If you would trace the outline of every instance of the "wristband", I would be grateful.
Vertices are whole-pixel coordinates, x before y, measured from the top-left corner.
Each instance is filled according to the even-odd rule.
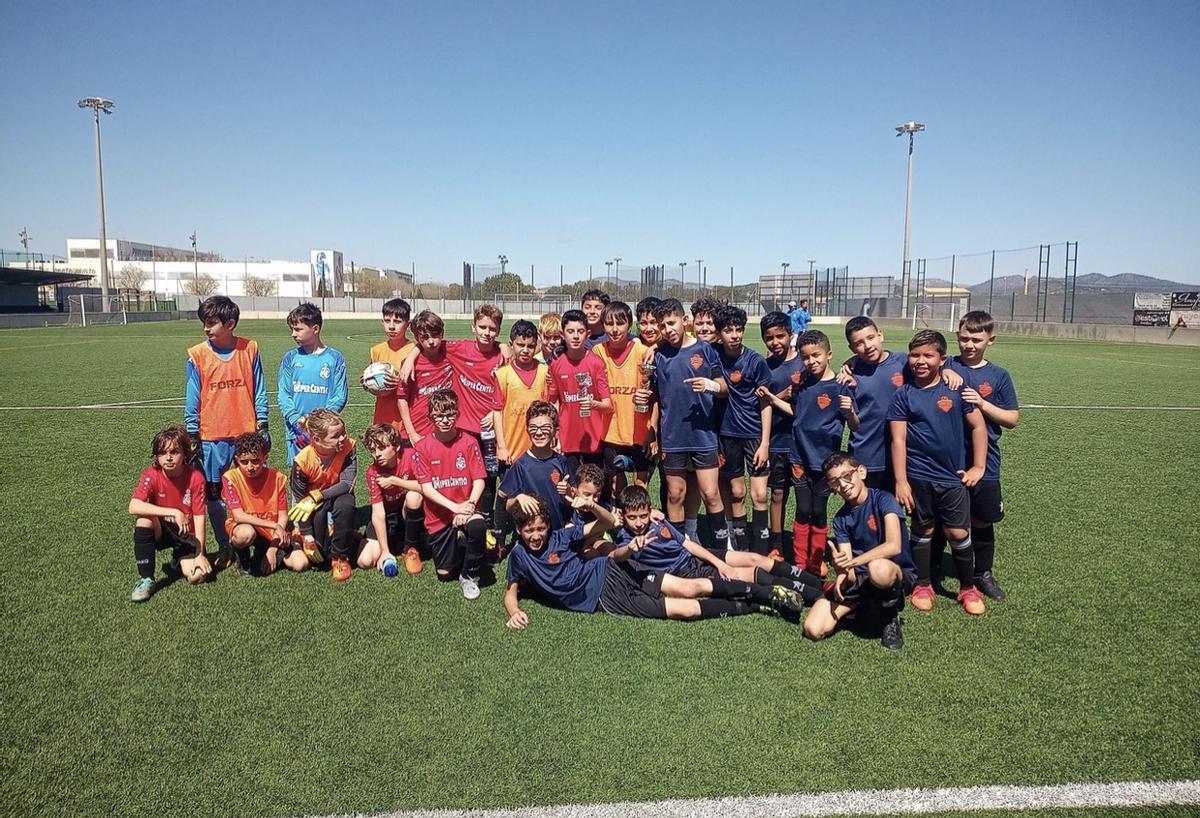
[[[719,393],[720,387],[716,381],[708,378],[705,378],[703,383],[705,392],[714,393]]]

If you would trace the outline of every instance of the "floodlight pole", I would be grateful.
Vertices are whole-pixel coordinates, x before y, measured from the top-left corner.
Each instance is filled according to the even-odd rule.
[[[197,232],[194,230],[190,237],[191,244],[193,252],[194,276],[194,286],[195,294],[199,299],[198,274],[197,238]]]
[[[102,311],[106,313],[110,311],[109,296],[109,273],[108,266],[103,185],[100,122],[99,114],[102,110],[106,115],[110,115],[115,104],[112,100],[99,97],[90,97],[78,101],[78,107],[93,109],[95,122],[98,193],[100,260],[100,281],[102,301]]]
[[[816,297],[815,294],[815,268],[816,258],[808,258],[807,261],[810,265],[810,297],[809,295],[810,307],[815,308]]]
[[[703,294],[703,277],[702,264],[704,260],[703,258],[697,258],[696,262],[698,266],[698,292],[701,297]]]
[[[619,286],[619,264],[622,259],[619,257],[614,257],[615,270],[613,286]]]
[[[613,262],[609,260],[605,262],[606,266],[606,280],[611,287],[612,277],[612,266]]]
[[[925,131],[925,124],[914,121],[908,121],[895,127],[897,136],[908,134],[908,147],[906,197],[904,228],[903,255],[901,282],[901,318],[907,317],[910,278],[909,259],[910,227],[912,177],[912,168],[915,133]]]

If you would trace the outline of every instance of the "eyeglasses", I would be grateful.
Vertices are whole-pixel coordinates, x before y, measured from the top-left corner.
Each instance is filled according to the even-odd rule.
[[[839,486],[852,486],[854,482],[853,478],[856,473],[857,469],[853,469],[840,475],[829,475],[826,482],[832,487],[836,488]]]
[[[435,421],[452,421],[456,419],[458,415],[457,411],[452,413],[437,413],[431,415],[431,419]]]
[[[546,436],[551,435],[555,432],[553,426],[528,426],[527,430],[530,436]]]

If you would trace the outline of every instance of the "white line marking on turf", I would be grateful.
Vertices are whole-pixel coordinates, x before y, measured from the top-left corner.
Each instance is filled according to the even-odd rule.
[[[807,816],[914,814],[992,810],[1027,810],[1073,808],[1135,807],[1200,804],[1200,780],[1151,782],[1085,783],[1039,786],[996,786],[879,790],[859,790],[805,794],[593,804],[562,805],[496,810],[417,810],[373,814],[370,818],[672,818],[676,816],[692,818],[779,818]]]
[[[1021,404],[1019,409],[1046,409],[1079,410],[1120,411],[1200,411],[1200,406],[1150,406],[1128,405],[1055,405],[1033,404]]]

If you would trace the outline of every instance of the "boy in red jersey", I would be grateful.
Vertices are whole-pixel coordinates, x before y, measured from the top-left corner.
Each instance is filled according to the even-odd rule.
[[[421,487],[414,474],[412,464],[413,450],[410,446],[402,449],[400,435],[391,424],[376,424],[367,429],[363,436],[363,444],[371,454],[373,462],[365,472],[372,517],[357,561],[361,568],[376,567],[383,571],[384,563],[391,556],[401,554],[406,571],[411,575],[421,574],[423,565],[418,548],[424,518],[421,499]]]
[[[183,426],[171,426],[156,434],[152,442],[152,465],[143,472],[130,500],[127,512],[136,518],[133,536],[134,554],[139,576],[130,597],[132,602],[146,602],[154,592],[155,556],[157,549],[172,549],[172,567],[177,570],[192,584],[203,582],[211,573],[212,569],[205,555],[205,483],[203,474],[190,464],[193,456],[189,434]]]
[[[601,449],[612,404],[604,361],[600,357],[590,354],[586,344],[588,333],[586,316],[579,310],[568,310],[562,320],[566,351],[551,364],[548,386],[548,401],[559,404],[559,434],[560,448],[573,472],[582,461],[602,465]]]
[[[416,343],[415,349],[410,352],[401,369],[401,386],[398,390],[399,398],[399,410],[407,437],[414,446],[425,436],[433,433],[434,427],[429,418],[428,397],[439,390],[453,389],[454,381],[453,369],[447,356],[444,341],[444,323],[438,315],[429,310],[423,310],[411,324]]]
[[[222,475],[233,462],[235,437],[258,430],[270,442],[268,431],[268,408],[264,376],[256,342],[233,335],[241,313],[237,304],[225,296],[211,296],[200,303],[197,314],[203,325],[206,340],[187,349],[184,421],[205,477],[208,516],[212,521],[215,539],[222,550],[216,562],[219,568],[232,562],[226,531],[226,510],[220,499]]]
[[[288,479],[282,472],[267,466],[269,446],[259,433],[247,433],[235,439],[235,466],[223,474],[222,497],[229,511],[226,527],[230,542],[235,549],[239,575],[253,574],[255,565],[262,576],[271,573],[277,568],[280,554],[285,554],[283,563],[293,571],[301,571],[308,567],[308,561],[299,547],[294,547],[293,538],[288,529]]]
[[[424,497],[425,523],[437,575],[440,581],[452,581],[457,578],[465,598],[471,600],[479,598],[486,524],[476,507],[484,490],[486,471],[477,441],[457,428],[459,413],[457,396],[447,388],[429,396],[429,417],[435,428],[434,433],[423,438],[414,446],[413,469]]]
[[[384,362],[392,365],[393,373],[385,377],[386,392],[375,397],[373,424],[390,423],[401,433],[401,439],[407,439],[407,432],[401,417],[399,406],[400,395],[396,390],[400,383],[400,369],[412,346],[407,334],[410,322],[411,307],[404,299],[394,298],[384,302],[382,309],[382,324],[386,339],[370,348],[369,363]]]

